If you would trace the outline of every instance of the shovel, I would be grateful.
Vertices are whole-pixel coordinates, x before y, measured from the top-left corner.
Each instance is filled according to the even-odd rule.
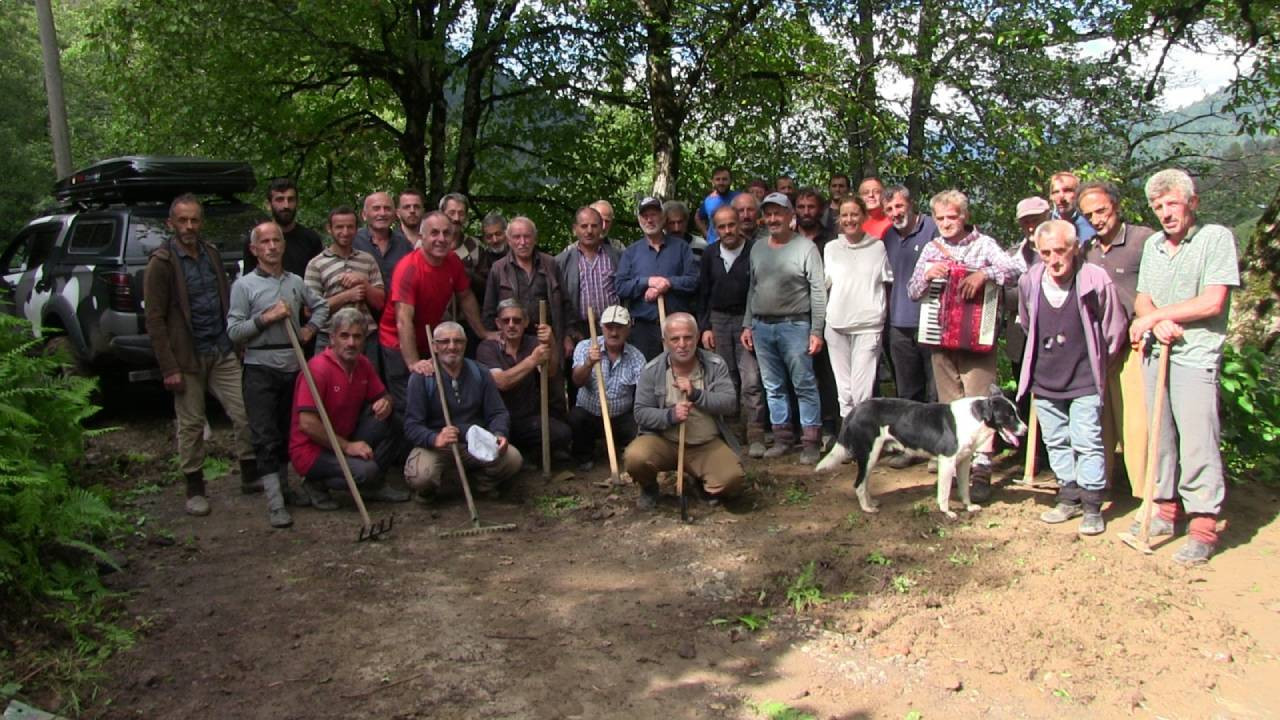
[[[381,521],[375,526],[371,520],[350,470],[345,456],[322,401],[294,327],[294,321],[292,316],[284,321],[290,341],[315,404],[316,409],[342,471],[350,493],[361,517],[362,525],[356,542],[378,539],[391,531],[394,523],[393,515]]]
[[[470,488],[458,443],[454,442],[450,445],[469,511],[472,527],[438,533],[441,538],[469,536],[516,530],[516,524],[481,524]],[[433,339],[432,328],[428,325],[426,329],[426,336],[436,379],[437,389],[446,426],[453,426],[443,383],[444,371],[438,363]]]
[[[606,392],[606,385],[602,365],[597,363],[595,367],[598,394],[600,401],[601,414],[611,471],[610,482],[614,486],[622,484],[619,471],[616,450]],[[594,312],[589,304],[587,310],[591,343],[592,347],[597,345],[597,338]]]
[[[1154,401],[1149,430],[1148,450],[1140,530],[1139,535],[1135,537],[1127,531],[1120,534],[1120,538],[1123,542],[1136,550],[1148,555],[1154,552],[1150,545],[1150,528],[1154,506],[1154,496],[1156,492],[1160,426],[1167,390],[1167,380],[1170,350],[1170,343],[1160,342],[1161,346]]]

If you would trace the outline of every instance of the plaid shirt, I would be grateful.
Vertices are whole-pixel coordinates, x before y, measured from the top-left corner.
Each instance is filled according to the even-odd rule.
[[[913,300],[919,300],[925,293],[930,282],[925,275],[930,265],[942,262],[958,262],[972,271],[982,270],[993,280],[1001,285],[1014,284],[1026,268],[1021,258],[1008,255],[993,238],[982,234],[975,228],[954,245],[937,236],[923,248],[908,284],[908,295]]]
[[[602,350],[600,366],[603,370],[607,400],[611,417],[631,412],[634,402],[635,387],[646,361],[642,353],[635,347],[629,344],[625,345],[620,359],[615,363],[604,349],[605,338],[598,336],[597,341]],[[593,369],[591,380],[579,388],[576,405],[596,416],[601,414],[596,381]],[[579,342],[575,348],[573,358],[574,367],[585,365],[591,340],[587,339]]]
[[[597,251],[595,261],[588,260],[585,253],[579,253],[578,266],[580,281],[579,296],[582,320],[587,319],[587,307],[592,308],[597,318],[603,313],[604,309],[619,302],[618,296],[614,287],[614,274],[615,270],[607,253]]]

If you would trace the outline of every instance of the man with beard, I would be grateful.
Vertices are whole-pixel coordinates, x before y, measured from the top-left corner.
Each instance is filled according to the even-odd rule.
[[[796,230],[816,245],[820,252],[835,234],[823,226],[823,220],[827,210],[825,198],[815,188],[807,187],[797,191],[795,203],[795,214]]]
[[[216,396],[231,421],[244,494],[261,491],[243,398],[241,366],[225,328],[229,301],[229,282],[218,250],[200,237],[204,217],[201,203],[195,195],[183,194],[172,200],[167,223],[174,235],[150,255],[144,277],[145,323],[166,390],[172,393],[176,418],[179,467],[186,481],[186,514],[202,516],[210,514],[202,468],[205,460],[206,392]]]
[[[698,269],[688,244],[682,240],[666,235],[662,203],[654,197],[646,197],[639,204],[636,214],[644,237],[623,251],[614,283],[621,301],[628,309],[633,321],[631,341],[650,360],[662,351],[657,302],[659,297],[665,297],[666,311],[670,313],[690,310],[698,277]]]
[[[397,200],[396,214],[398,218],[400,231],[408,242],[416,248],[420,241],[420,227],[425,211],[425,197],[420,190],[409,188],[401,191]]]
[[[774,443],[763,456],[767,458],[780,457],[789,451],[794,443],[788,384],[796,395],[802,430],[801,464],[814,465],[820,458],[822,435],[821,405],[812,360],[823,347],[827,295],[821,254],[813,243],[791,229],[794,214],[790,202],[782,192],[767,195],[762,205],[765,222],[770,234],[768,240],[754,244],[750,258],[752,271],[741,339],[744,346],[756,353],[773,428]]]
[[[767,239],[769,229],[759,222],[760,210],[760,202],[752,192],[740,193],[732,202],[731,206],[736,212],[739,225],[738,231],[746,238],[757,240]]]
[[[275,528],[289,527],[293,521],[285,508],[286,496],[295,505],[307,505],[305,496],[294,499],[288,489],[288,442],[294,386],[300,366],[284,323],[293,323],[302,309],[310,309],[309,321],[298,333],[299,342],[309,342],[328,323],[329,309],[323,298],[307,289],[302,278],[284,269],[282,263],[285,246],[282,230],[273,222],[258,224],[251,232],[251,250],[258,260],[256,270],[238,278],[232,286],[227,321],[227,334],[230,340],[244,350],[242,388],[259,471],[268,505],[268,522]]]
[[[462,356],[467,342],[462,326],[450,321],[432,328],[439,366],[429,375],[414,373],[408,384],[404,434],[413,447],[405,464],[404,475],[406,483],[424,499],[454,495],[462,488],[449,446],[460,444],[463,463],[473,490],[481,497],[495,500],[503,486],[520,471],[522,464],[521,452],[509,444],[510,418],[493,377],[477,363]],[[487,460],[480,449],[469,447],[469,429],[476,425],[495,438],[497,456]],[[446,423],[440,402],[441,380],[452,424]]]
[[[332,344],[309,361],[308,365],[324,408],[354,481],[365,501],[402,502],[409,500],[408,493],[385,484],[384,474],[394,459],[395,445],[390,434],[389,422],[392,412],[392,402],[365,353],[367,317],[354,307],[345,307],[333,314],[331,321]],[[290,461],[299,475],[312,506],[318,510],[335,510],[338,506],[330,495],[331,490],[343,493],[348,490],[341,466],[319,415],[319,407],[304,377],[298,377],[294,391],[289,446]]]
[[[343,308],[350,307],[361,313],[366,319],[365,333],[362,340],[377,329],[373,312],[380,313],[385,303],[385,288],[379,267],[371,255],[352,246],[357,230],[355,210],[344,206],[330,212],[327,229],[332,239],[330,246],[308,263],[303,281],[309,290],[326,299],[331,315]],[[329,344],[330,338],[327,328],[321,327],[316,340],[316,351],[321,353]],[[377,357],[376,344],[371,354]]]
[[[642,491],[636,503],[641,510],[656,507],[659,491],[657,473],[677,469],[677,445],[682,424],[685,429],[685,470],[711,502],[718,503],[737,494],[742,485],[745,475],[738,453],[737,443],[722,417],[733,412],[738,404],[725,362],[714,353],[698,348],[698,326],[692,315],[678,311],[667,317],[662,329],[666,350],[646,365],[640,375],[636,390],[635,417],[641,433],[626,449],[624,456],[625,469]]]
[[[509,254],[509,245],[507,239],[507,221],[501,212],[495,210],[487,214],[482,220],[482,242],[476,252],[470,254],[462,260],[474,287],[478,289],[487,287],[488,278],[494,264]]]
[[[858,193],[867,208],[867,218],[863,225],[863,231],[874,237],[882,239],[885,231],[893,224],[884,211],[882,200],[883,190],[883,183],[878,177],[870,176],[861,181],[858,188]]]
[[[323,240],[319,234],[295,221],[298,204],[297,186],[292,179],[285,177],[276,177],[269,182],[267,195],[268,207],[273,221],[283,230],[286,247],[283,262],[284,269],[300,277],[304,275],[308,262],[323,250]],[[251,272],[257,264],[257,260],[250,250],[250,244],[247,239],[242,253],[244,274]]]
[[[1080,185],[1080,179],[1073,173],[1066,170],[1053,174],[1050,181],[1050,201],[1053,205],[1052,217],[1056,219],[1062,219],[1072,223],[1076,227],[1079,240],[1082,245],[1087,243],[1097,232],[1084,216],[1079,213],[1076,204],[1077,191]]]
[[[883,240],[894,280],[889,292],[888,345],[893,368],[897,397],[920,402],[930,402],[936,399],[929,348],[917,343],[920,303],[909,296],[907,286],[922,250],[938,232],[932,217],[917,212],[909,191],[905,186],[897,185],[884,192],[885,211],[892,224],[885,232]],[[903,455],[890,461],[902,467],[912,464],[912,455]]]
[[[394,208],[390,193],[380,191],[369,194],[364,200],[362,214],[365,226],[358,231],[352,245],[356,249],[370,254],[378,264],[380,273],[385,283],[391,281],[395,269],[401,260],[409,255],[415,249],[398,230],[393,229],[392,225],[395,218]],[[381,313],[375,313],[376,318],[381,319]]]
[[[717,242],[718,235],[712,219],[715,212],[720,206],[731,203],[739,193],[731,189],[732,183],[732,174],[727,166],[718,166],[712,170],[711,181],[712,190],[700,204],[696,213],[695,219],[697,226],[703,234],[709,246]]]
[[[740,341],[751,273],[750,258],[755,240],[741,231],[737,213],[733,207],[722,206],[713,213],[713,221],[720,234],[720,242],[708,249],[700,266],[701,313],[702,347],[715,352],[724,361],[742,405],[739,415],[746,427],[748,454],[754,458],[762,458],[766,450],[764,442],[767,416],[756,358]],[[754,197],[744,194],[754,209]]]

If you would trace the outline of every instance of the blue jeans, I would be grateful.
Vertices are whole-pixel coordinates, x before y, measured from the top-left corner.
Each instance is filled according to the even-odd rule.
[[[802,321],[767,323],[756,321],[752,327],[752,335],[762,382],[765,390],[771,425],[787,425],[790,419],[787,385],[789,381],[797,396],[801,427],[820,427],[822,422],[820,401],[813,366],[813,358],[807,354],[810,334],[810,323]]]
[[[1050,466],[1061,484],[1075,483],[1084,490],[1104,490],[1106,485],[1106,461],[1102,436],[1102,403],[1099,394],[1093,394],[1069,400],[1050,399],[1037,397],[1035,401],[1041,433],[1047,452]]]

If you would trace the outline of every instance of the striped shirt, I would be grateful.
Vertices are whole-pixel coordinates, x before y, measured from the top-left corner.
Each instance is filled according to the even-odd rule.
[[[307,263],[304,283],[308,289],[327,299],[348,289],[340,282],[341,276],[348,272],[360,273],[368,277],[370,285],[374,287],[384,287],[382,275],[377,262],[371,254],[353,248],[350,255],[344,258],[333,251],[331,245]],[[366,302],[360,302],[355,305],[365,317],[368,332],[372,334],[376,328],[376,322]],[[328,327],[327,322],[320,332],[321,339],[327,343]],[[340,308],[332,308],[333,313]]]
[[[604,347],[605,338],[598,336],[597,341],[601,348],[601,359],[600,366],[603,370],[609,413],[612,418],[631,411],[634,404],[635,387],[646,361],[642,353],[635,347],[629,344],[625,345],[621,356],[615,364]],[[591,380],[579,388],[576,405],[599,417],[601,413],[596,380],[593,369]],[[573,367],[586,365],[591,339],[584,339],[576,345],[573,356]]]
[[[580,319],[587,320],[587,307],[593,308],[596,318],[600,316],[607,307],[618,304],[618,297],[614,285],[614,275],[615,269],[607,253],[601,251],[596,253],[595,261],[589,260],[585,253],[579,253],[578,264],[580,282],[579,291],[579,305],[582,315]]]

